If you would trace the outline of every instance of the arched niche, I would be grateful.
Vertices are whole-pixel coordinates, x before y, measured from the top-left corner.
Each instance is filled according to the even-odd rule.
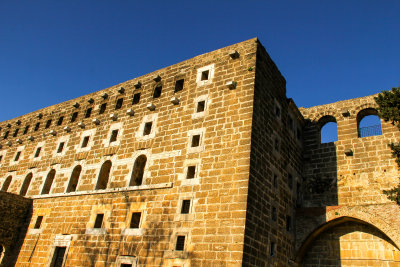
[[[20,194],[21,196],[25,196],[26,195],[28,190],[33,176],[32,173],[29,173],[25,178],[20,190]]]
[[[75,192],[77,189],[77,187],[82,168],[81,165],[76,165],[78,166],[75,166],[72,172],[67,188],[66,192],[68,193],[71,192]]]
[[[52,170],[50,170],[47,176],[42,189],[41,194],[49,194],[55,177],[56,172],[53,168]]]
[[[107,187],[107,186],[112,165],[112,164],[110,160],[108,160],[103,163],[101,168],[99,174],[97,182],[95,189],[98,190],[106,189]]]
[[[147,158],[145,155],[141,155],[136,158],[136,159],[133,167],[130,181],[129,186],[137,186],[141,185],[143,181],[144,171],[146,166]]]
[[[2,186],[1,191],[6,192],[7,192],[12,180],[12,176],[11,175],[7,177],[4,182]]]

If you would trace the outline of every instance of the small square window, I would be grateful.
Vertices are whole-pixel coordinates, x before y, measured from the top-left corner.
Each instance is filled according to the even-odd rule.
[[[182,236],[181,235],[177,236],[177,237],[175,249],[177,251],[182,251],[184,250],[185,242],[185,236]]]
[[[182,201],[181,214],[188,214],[190,211],[190,205],[191,201],[189,200],[184,200]]]
[[[18,151],[16,154],[15,159],[14,157],[14,161],[18,161],[20,157],[21,153],[21,151]]]
[[[62,116],[60,117],[59,118],[57,122],[57,126],[58,126],[62,125],[64,117]]]
[[[103,114],[105,112],[107,105],[107,103],[103,103],[100,107],[99,114]]]
[[[154,89],[153,98],[159,98],[161,96],[162,90],[162,86],[160,85],[158,86]]]
[[[150,134],[151,132],[152,126],[152,122],[146,122],[144,126],[143,135],[145,136]]]
[[[270,245],[270,256],[275,256],[276,252],[276,244],[273,242],[271,242]]]
[[[117,129],[115,130],[113,130],[111,134],[111,136],[109,142],[111,143],[116,141],[117,139],[118,134],[119,130]]]
[[[119,98],[116,103],[115,108],[115,110],[120,109],[122,108],[123,100],[123,98]]]
[[[75,122],[78,116],[78,112],[74,112],[71,117],[71,122]]]
[[[104,217],[104,214],[97,214],[96,216],[95,223],[93,228],[102,228],[103,221]]]
[[[204,100],[202,101],[197,102],[197,107],[196,112],[204,112],[205,110],[205,102]]]
[[[141,94],[139,93],[135,93],[137,94],[134,94],[132,102],[132,105],[138,104],[139,103]]]
[[[51,125],[52,120],[50,118],[46,123],[45,127],[46,129],[50,127]]]
[[[191,147],[198,147],[200,144],[200,135],[198,134],[199,135],[194,135],[192,136],[192,140]]]
[[[7,139],[9,134],[9,131],[6,131],[3,137],[3,139]]]
[[[85,113],[85,118],[89,118],[91,116],[92,108],[88,108]]]
[[[15,129],[14,134],[13,132],[13,137],[17,137],[19,130],[19,128]]]
[[[87,147],[89,140],[90,136],[85,136],[82,143],[81,148],[83,148]]]
[[[174,91],[175,93],[183,90],[184,83],[184,79],[179,79],[181,80],[177,80],[175,84],[175,89]]]
[[[40,229],[43,218],[43,216],[38,216],[34,226],[34,229]]]
[[[27,134],[27,133],[29,129],[29,125],[28,124],[25,128],[23,133],[24,135]]]
[[[202,72],[201,75],[201,81],[204,81],[209,79],[209,70],[206,70]]]
[[[187,169],[187,173],[186,177],[187,179],[191,179],[195,178],[196,170],[196,166],[188,166]]]
[[[34,157],[36,158],[39,157],[41,151],[41,147],[38,147],[36,150]]]
[[[130,228],[139,228],[141,216],[141,212],[133,212],[131,217]]]
[[[57,150],[57,153],[61,153],[62,152],[64,148],[65,142],[60,142]]]

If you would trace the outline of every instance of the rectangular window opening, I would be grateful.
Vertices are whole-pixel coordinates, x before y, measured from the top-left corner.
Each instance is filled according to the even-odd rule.
[[[75,122],[78,116],[78,112],[74,112],[71,117],[71,122]]]
[[[107,103],[103,103],[100,107],[99,114],[103,114],[105,112],[107,105]]]
[[[190,210],[190,205],[191,201],[189,200],[184,200],[182,201],[181,214],[189,214]]]
[[[272,212],[271,216],[273,221],[277,221],[277,211],[276,207],[272,207]]]
[[[66,247],[56,247],[54,251],[54,253],[52,261],[50,266],[53,267],[62,267],[64,262],[64,259],[66,251]]]
[[[182,251],[184,250],[185,240],[185,236],[177,236],[176,247],[175,246],[176,251]]]
[[[117,138],[119,130],[117,129],[115,130],[113,130],[111,134],[110,140],[109,142],[111,143],[117,141]]]
[[[85,136],[82,142],[81,148],[83,148],[87,147],[89,140],[90,136]]]
[[[7,139],[9,134],[9,131],[6,131],[3,137],[3,139]]]
[[[141,212],[133,212],[131,217],[130,228],[139,228],[141,216]]]
[[[135,93],[137,94],[134,94],[132,102],[132,105],[138,104],[139,103],[141,94],[139,93]]]
[[[209,70],[206,70],[202,72],[201,75],[201,81],[204,81],[209,79]]]
[[[286,229],[287,231],[291,231],[291,227],[292,229],[291,224],[291,217],[290,216],[286,216]]]
[[[194,135],[192,136],[192,140],[191,147],[198,147],[200,144],[200,135],[198,134],[199,135]]]
[[[191,179],[195,178],[196,170],[196,166],[188,166],[187,169],[187,173],[186,177],[187,179]]]
[[[91,116],[92,108],[88,108],[85,113],[85,118],[89,118]]]
[[[290,174],[288,174],[288,185],[291,190],[293,186],[293,176]]]
[[[119,266],[122,267],[132,267],[132,264],[123,263]]]
[[[13,137],[17,137],[19,130],[19,128],[15,129],[14,134],[13,132]]]
[[[57,126],[58,126],[62,125],[64,117],[62,116],[60,117],[59,118],[57,122]]]
[[[181,80],[177,80],[175,84],[175,89],[174,91],[175,93],[183,90],[184,83],[184,79],[179,79]]]
[[[103,221],[104,217],[104,214],[97,214],[96,216],[95,223],[93,228],[102,228]]]
[[[278,186],[278,176],[279,175],[275,174],[273,176],[273,185],[276,189]]]
[[[161,96],[162,90],[162,86],[160,86],[162,85],[158,86],[154,89],[153,98],[159,98]]]
[[[270,245],[270,256],[275,256],[276,252],[276,244],[273,242],[271,242]]]
[[[145,136],[150,134],[151,132],[152,126],[152,122],[146,122],[144,126],[143,135]]]
[[[41,151],[41,147],[38,147],[36,150],[34,157],[36,158],[39,157]]]
[[[196,112],[204,112],[205,110],[205,101],[200,101],[197,103],[197,107]]]
[[[50,127],[51,125],[52,120],[50,118],[46,123],[45,127],[46,129]]]
[[[38,131],[40,126],[40,122],[39,122],[37,123],[36,124],[34,130],[34,131]]]
[[[120,109],[122,108],[123,100],[123,98],[119,98],[116,103],[115,108],[115,110]]]
[[[24,135],[27,134],[27,133],[29,129],[29,125],[28,124],[25,128],[23,133]]]
[[[34,229],[40,229],[43,218],[43,216],[38,216],[34,226]]]
[[[21,153],[21,151],[18,151],[16,154],[15,159],[14,157],[14,161],[18,161],[20,157]]]
[[[62,152],[64,148],[65,142],[60,142],[57,150],[57,153],[61,153]]]

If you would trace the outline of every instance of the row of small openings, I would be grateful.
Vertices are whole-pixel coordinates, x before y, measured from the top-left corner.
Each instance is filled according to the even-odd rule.
[[[174,91],[175,93],[183,90],[184,83],[184,79],[180,79],[176,81]],[[153,98],[158,98],[161,96],[162,88],[162,84],[155,87],[153,94]],[[132,100],[132,105],[135,105],[139,103],[141,95],[140,91],[139,93],[134,93]],[[121,109],[123,104],[123,97],[118,98],[115,104],[115,110]],[[92,113],[92,107],[85,109],[84,118],[89,118]],[[100,105],[99,114],[103,114],[106,110],[107,106],[107,102]],[[74,122],[77,120],[79,112],[75,111],[71,116],[70,122]],[[57,121],[57,126],[63,125],[62,124],[65,116],[61,116]],[[45,129],[48,129],[51,125],[52,119],[46,121]],[[34,127],[34,131],[38,131],[40,127],[40,122],[37,122]],[[30,127],[28,124],[23,131],[24,135],[28,133]],[[3,139],[7,139],[11,131],[6,131],[3,136]],[[14,130],[13,137],[18,137],[19,128]]]
[[[377,111],[374,109],[371,108],[360,111],[357,116],[357,122],[358,136],[359,138],[371,136],[382,135],[382,130],[380,118],[376,115]],[[318,123],[322,125],[320,129],[320,139],[321,143],[328,143],[338,141],[338,135],[337,124],[336,119],[332,116],[325,116],[320,119]]]

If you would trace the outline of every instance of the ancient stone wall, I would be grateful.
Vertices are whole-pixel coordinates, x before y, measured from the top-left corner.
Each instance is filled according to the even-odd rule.
[[[0,266],[14,266],[20,248],[23,243],[19,241],[24,239],[27,229],[27,225],[30,219],[32,208],[32,200],[16,195],[0,191],[0,212],[1,216],[0,223]]]

